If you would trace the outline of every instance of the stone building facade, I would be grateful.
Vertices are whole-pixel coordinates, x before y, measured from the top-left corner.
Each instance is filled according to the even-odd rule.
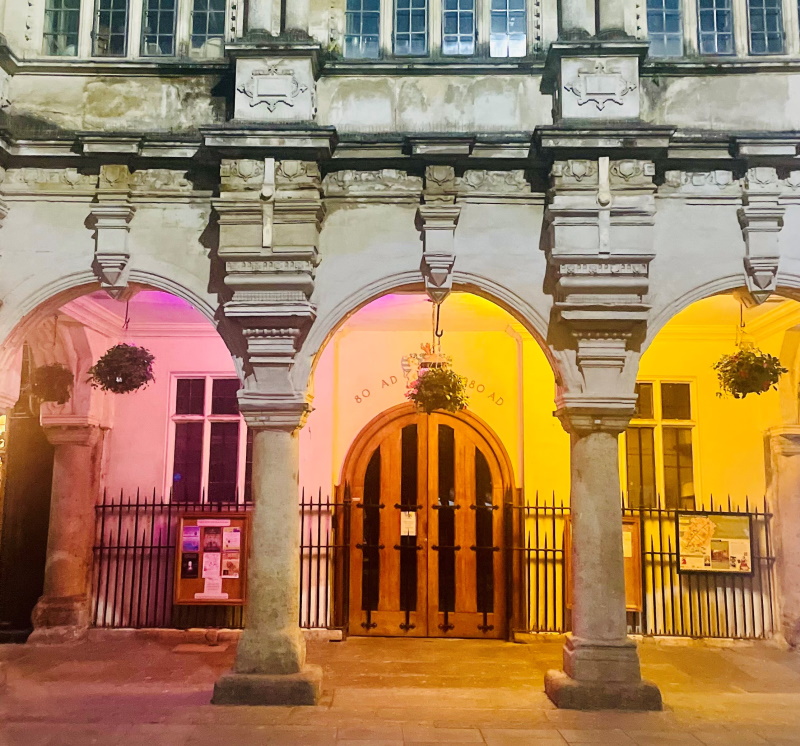
[[[3,406],[17,402],[21,343],[49,313],[99,288],[119,300],[144,287],[186,300],[215,326],[233,356],[243,384],[238,405],[251,431],[254,502],[247,620],[234,671],[218,682],[215,702],[315,702],[322,674],[306,663],[298,616],[297,507],[299,436],[310,410],[315,363],[328,340],[356,310],[388,293],[423,290],[436,301],[464,291],[500,305],[541,347],[555,374],[554,413],[569,434],[573,621],[561,671],[548,675],[547,692],[559,706],[658,708],[661,695],[640,674],[637,650],[626,629],[618,438],[634,416],[640,357],[671,318],[697,301],[734,290],[747,308],[800,294],[800,194],[797,6],[772,0],[563,0],[470,0],[29,0],[0,0],[0,102],[3,125],[0,135],[0,326]],[[91,560],[91,510],[111,407],[100,393],[91,391],[41,418],[55,455],[48,561],[33,640],[79,637],[88,625],[86,569]],[[779,508],[781,602],[786,636],[798,635],[800,417],[795,386],[781,388],[781,419],[769,433],[768,487]],[[90,359],[102,347],[90,335],[74,342],[75,358]]]

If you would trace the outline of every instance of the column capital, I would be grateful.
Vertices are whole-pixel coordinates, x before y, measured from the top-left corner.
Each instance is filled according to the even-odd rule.
[[[241,390],[239,394],[239,407],[248,427],[257,430],[266,430],[288,432],[293,433],[303,427],[311,410],[311,405],[305,397],[293,395],[273,394],[255,391]]]
[[[102,430],[100,425],[84,416],[43,416],[42,421],[43,431],[49,443],[55,446],[64,445],[94,446],[98,441]]]
[[[566,431],[579,437],[595,432],[603,432],[615,435],[622,433],[628,426],[635,409],[636,395],[613,397],[595,397],[591,398],[563,394],[558,400],[555,414]]]

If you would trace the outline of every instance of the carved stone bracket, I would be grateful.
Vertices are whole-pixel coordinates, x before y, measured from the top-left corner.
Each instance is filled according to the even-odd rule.
[[[632,358],[631,343],[642,333],[648,317],[649,265],[653,258],[654,190],[653,178],[655,170],[651,162],[632,159],[613,161],[602,157],[597,161],[582,160],[557,162],[553,165],[550,201],[546,215],[548,272],[557,318],[564,322],[575,349],[575,362],[583,381],[581,395],[599,397],[618,394],[620,380]]]
[[[221,165],[221,197],[213,201],[220,228],[219,258],[225,263],[225,283],[230,295],[224,306],[225,316],[240,327],[246,347],[246,389],[240,396],[258,410],[263,404],[249,402],[254,397],[275,396],[297,398],[288,375],[295,357],[315,317],[315,307],[310,303],[318,257],[319,234],[324,213],[321,195],[322,187],[318,165],[312,162],[268,159],[263,161],[245,160],[224,160]]]
[[[104,290],[115,299],[121,298],[127,290],[130,255],[128,245],[130,227],[136,208],[129,203],[131,174],[127,166],[119,165],[103,165],[101,169],[97,195],[97,203],[92,206],[87,225],[94,230],[95,244],[95,252],[92,267]]]
[[[738,210],[738,216],[746,246],[746,255],[744,259],[745,278],[750,300],[753,305],[762,304],[776,289],[778,266],[780,258],[779,235],[784,223],[785,207],[779,203],[781,195],[781,185],[776,170],[770,167],[756,167],[748,170],[744,181],[742,197],[743,206]]]

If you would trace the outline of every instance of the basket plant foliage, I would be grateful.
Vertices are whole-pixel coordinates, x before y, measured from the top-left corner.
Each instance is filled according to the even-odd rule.
[[[154,380],[153,368],[154,356],[145,348],[127,344],[119,344],[109,349],[89,370],[89,381],[93,387],[119,394],[132,392],[146,386]]]
[[[744,345],[734,353],[725,355],[714,365],[722,391],[717,396],[721,396],[726,393],[737,399],[745,398],[749,393],[759,395],[776,388],[781,375],[788,372],[782,365],[779,359],[751,345]]]
[[[70,399],[74,380],[73,371],[59,363],[55,363],[39,367],[34,370],[32,384],[32,390],[34,395],[44,402],[53,402],[59,404],[64,404]]]
[[[466,409],[468,402],[468,397],[466,391],[466,379],[458,374],[445,364],[433,367],[421,368],[418,377],[411,385],[407,394],[408,399],[416,404],[418,409],[429,414],[436,410],[442,410],[450,412],[456,412]]]

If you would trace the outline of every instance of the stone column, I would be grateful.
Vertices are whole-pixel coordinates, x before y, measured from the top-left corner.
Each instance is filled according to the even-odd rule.
[[[787,642],[793,646],[800,645],[800,424],[770,429],[767,435],[770,447],[771,465],[770,491],[772,496],[772,508],[775,515],[773,529],[782,631]]]
[[[592,37],[595,33],[595,0],[564,0],[560,3],[559,24],[559,41],[575,41]]]
[[[95,519],[94,510],[100,490],[100,464],[102,449],[101,428],[95,425],[46,425],[44,429],[48,440],[55,446],[50,518],[43,594],[32,613],[34,630],[27,642],[40,644],[74,642],[84,638],[90,625],[92,549],[95,531]]]
[[[599,411],[571,412],[563,407],[557,414],[571,435],[572,622],[572,633],[567,637],[563,657],[564,671],[548,671],[545,681],[546,692],[558,707],[573,709],[620,709],[661,710],[661,695],[656,685],[642,680],[636,644],[627,637],[620,489],[618,466],[618,435],[626,428],[630,415],[610,414]]]
[[[222,676],[216,683],[212,703],[217,704],[278,705],[315,705],[321,692],[322,671],[320,667],[305,665],[305,642],[298,624],[300,580],[298,481],[299,463],[299,444],[297,433],[305,417],[307,405],[303,404],[284,411],[244,412],[248,426],[254,430],[253,451],[253,479],[254,511],[251,525],[247,583],[246,627],[240,641],[233,671]]]
[[[308,34],[310,15],[310,0],[291,0],[285,4],[285,22],[284,27],[286,31],[300,31]]]
[[[626,0],[598,0],[597,16],[598,20],[597,37],[601,39],[625,39],[630,37],[625,30],[625,16]]]
[[[248,34],[254,31],[269,32],[273,29],[274,0],[250,0],[248,4],[248,8],[245,33]]]

